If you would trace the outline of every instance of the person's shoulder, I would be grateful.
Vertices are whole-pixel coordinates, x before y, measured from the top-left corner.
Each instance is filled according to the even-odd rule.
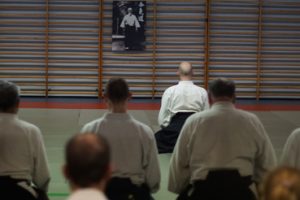
[[[298,128],[293,131],[292,132],[289,137],[290,138],[292,138],[296,140],[300,140],[300,128]]]
[[[165,96],[165,97],[173,93],[174,91],[175,89],[176,91],[176,86],[178,85],[175,85],[171,86],[165,89],[164,93],[163,91],[163,96]]]
[[[202,119],[207,119],[211,117],[212,117],[213,113],[209,108],[208,110],[200,111],[202,112],[197,112],[188,117],[185,123],[200,123],[198,122],[204,120]]]
[[[31,131],[38,132],[40,132],[40,129],[35,125],[29,122],[19,119],[18,120],[19,127],[20,125],[21,127]]]
[[[132,120],[131,121],[137,129],[140,134],[144,134],[147,135],[152,138],[152,137],[154,134],[153,130],[150,127],[144,123],[132,117]]]
[[[39,143],[42,139],[42,134],[40,128],[33,124],[29,122],[22,120],[18,119],[17,122],[18,126],[23,133],[24,134],[33,141],[37,142]]]
[[[93,128],[93,127],[97,126],[103,122],[104,118],[102,117],[95,119],[87,123],[83,126],[83,130],[88,131],[87,129]]]
[[[238,114],[238,115],[240,119],[245,121],[250,122],[253,124],[257,124],[255,125],[261,124],[262,126],[262,123],[258,116],[255,114],[248,111],[247,111],[240,109],[235,109]]]
[[[257,118],[257,114],[256,116],[255,114],[248,111],[236,108],[235,111],[236,109],[236,113],[237,112],[241,115],[247,117],[247,118],[256,120],[260,121],[258,117]]]
[[[207,90],[206,89],[198,85],[196,85],[193,81],[192,87],[198,90],[198,91],[205,92],[206,94]]]
[[[177,89],[175,88],[179,85],[177,84],[175,85],[173,85],[165,89],[165,93],[173,91],[175,89]]]
[[[132,117],[132,122],[137,126],[143,129],[145,129],[143,130],[150,132],[148,131],[152,131],[152,130],[149,126],[142,122]]]

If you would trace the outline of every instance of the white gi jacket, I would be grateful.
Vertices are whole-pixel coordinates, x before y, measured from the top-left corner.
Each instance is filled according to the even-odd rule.
[[[47,191],[50,178],[48,165],[46,156],[44,143],[42,137],[40,130],[34,125],[18,119],[17,114],[0,113],[0,176],[9,176],[16,179],[25,179],[31,181],[39,188],[43,190]]]
[[[173,192],[179,193],[190,183],[200,180],[205,180],[210,169],[220,169],[233,168],[237,169],[242,176],[252,175],[255,182],[260,182],[266,172],[273,168],[276,164],[276,157],[272,145],[268,136],[265,131],[263,126],[259,119],[253,114],[235,108],[231,102],[219,102],[213,104],[210,110],[197,113],[188,118],[180,134],[171,159],[168,189]]]
[[[158,122],[161,127],[165,127],[169,125],[171,119],[176,113],[181,112],[199,112],[205,110],[209,108],[208,96],[205,89],[195,85],[192,81],[179,81],[179,83],[166,89],[162,97],[160,112],[159,110]]]
[[[281,159],[281,163],[282,165],[286,165],[300,169],[300,128],[294,130],[288,138],[284,147]]]
[[[112,168],[113,166],[112,176],[117,177],[130,178],[134,184],[139,185],[146,183],[152,192],[159,190],[160,180],[160,170],[158,162],[158,154],[153,131],[146,125],[136,120],[127,113],[106,113],[102,118],[92,121],[84,126],[81,132],[90,132],[100,134],[107,139],[111,148]]]

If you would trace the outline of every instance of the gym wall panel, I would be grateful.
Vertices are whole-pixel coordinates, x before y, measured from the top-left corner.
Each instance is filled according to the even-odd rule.
[[[194,80],[197,85],[204,86],[204,61],[205,17],[205,2],[202,0],[200,1],[176,1],[171,3],[167,1],[159,1],[157,4],[157,48],[156,55],[155,78],[155,97],[161,96],[164,90],[168,87],[177,83],[178,79],[177,72],[178,66],[181,61],[188,61],[192,63],[194,68]]]
[[[46,5],[46,0],[29,0],[25,1],[15,0],[9,0],[5,1],[0,1],[0,79],[4,79],[12,81],[18,84],[22,89],[22,95],[44,96],[46,87],[45,82],[45,33],[46,35],[45,27],[46,19],[45,15]]]
[[[142,97],[153,98],[160,97],[165,89],[179,81],[176,72],[180,61],[191,61],[194,67],[194,79],[197,85],[206,86],[208,81],[218,77],[225,77],[232,78],[237,83],[237,96],[244,98],[269,98],[300,99],[300,0],[159,0],[147,0],[146,27],[146,49],[142,52],[112,52],[112,0],[1,0],[0,5],[0,79],[5,79],[16,82],[22,88],[22,95],[33,96],[86,96],[101,97],[107,80],[113,77],[123,77],[128,81],[134,97]]]
[[[261,77],[260,90],[260,96],[264,98],[300,98],[300,1],[294,0],[279,1],[277,0],[265,0],[263,4],[263,22],[262,26],[263,30],[262,41],[263,41],[261,62],[262,62],[260,77]]]
[[[258,32],[259,6],[257,0],[233,1],[226,1],[217,0],[211,1],[210,10],[209,27],[210,25],[209,46],[209,79],[213,79],[219,77],[225,77],[233,79],[236,83],[237,89],[237,95],[240,97],[246,97],[255,98],[256,93],[257,71],[257,54]]]
[[[99,23],[99,0],[75,0],[70,1],[66,0],[49,0],[49,22],[48,35],[49,39],[48,46],[48,92],[49,96],[97,96],[98,80],[98,67]]]

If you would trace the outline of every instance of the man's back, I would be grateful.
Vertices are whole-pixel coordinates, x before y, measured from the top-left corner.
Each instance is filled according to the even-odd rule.
[[[193,115],[187,119],[180,134],[171,159],[169,181],[169,190],[180,195],[178,199],[184,200],[209,199],[254,200],[255,198],[253,187],[255,183],[259,183],[262,179],[265,173],[276,165],[276,160],[275,153],[269,138],[264,129],[262,124],[256,116],[248,112],[236,109],[234,105],[235,99],[235,85],[233,81],[225,78],[219,78],[209,82],[209,97],[211,105],[210,109]]]
[[[158,165],[157,152],[153,132],[149,127],[134,119],[128,113],[108,113],[103,117],[87,124],[82,130],[82,132],[93,132],[101,135],[106,138],[111,148],[112,161],[113,167],[112,176],[115,177],[130,178],[133,183],[139,185],[146,182],[151,191],[155,191],[159,188],[160,174]]]
[[[198,112],[204,110],[206,105],[207,98],[207,94],[206,90],[200,87],[195,85],[192,81],[181,81],[176,85],[171,87],[165,92],[169,92],[171,97],[171,103],[170,107],[180,112],[187,112],[191,111]]]
[[[253,176],[254,182],[260,182],[264,174],[276,164],[276,160],[271,143],[260,121],[255,115],[241,110],[235,109],[233,104],[224,102],[220,103],[215,103],[210,110],[192,115],[186,122],[179,137],[178,142],[173,152],[180,158],[171,168],[170,174],[169,189],[175,192],[180,192],[184,186],[184,182],[188,181],[191,183],[197,180],[203,180],[207,178],[209,171],[217,169],[237,169],[241,176]],[[189,166],[186,172],[176,169],[178,165],[183,166]],[[180,172],[181,175],[177,176]]]
[[[298,169],[300,169],[300,128],[298,128],[293,131],[288,138],[284,146],[281,159],[281,165],[289,166],[294,167]]]
[[[199,112],[209,108],[208,99],[206,90],[200,87],[195,85],[192,81],[180,81],[178,84],[170,87],[164,92],[162,99],[161,108],[159,114],[158,121],[160,125],[166,127],[169,123],[171,119],[176,113],[185,112]]]
[[[190,123],[197,123],[199,127],[195,127],[194,131],[185,129],[186,132],[191,131],[190,137],[191,157],[191,168],[196,168],[199,164],[193,163],[193,159],[201,158],[204,164],[203,171],[200,166],[195,172],[197,177],[201,178],[205,178],[208,168],[227,168],[237,168],[242,175],[252,175],[253,169],[258,159],[262,159],[259,157],[263,152],[265,143],[269,141],[260,122],[256,116],[247,112],[233,108],[233,105],[226,105],[226,103],[220,103],[215,105],[208,111],[191,116]],[[268,162],[266,157],[266,161],[260,160],[260,162]]]
[[[39,129],[35,126],[31,124],[21,120],[19,120],[16,114],[0,113],[0,161],[0,176],[9,176],[16,179],[24,179],[32,181],[40,188],[46,190],[48,185],[49,179],[49,171],[45,155],[45,149],[42,141],[42,137]]]

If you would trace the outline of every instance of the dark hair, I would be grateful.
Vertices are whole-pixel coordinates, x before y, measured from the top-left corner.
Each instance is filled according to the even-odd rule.
[[[83,188],[91,186],[92,184],[99,183],[105,176],[107,172],[109,166],[110,158],[110,150],[107,142],[104,138],[97,134],[89,133],[85,133],[83,134],[78,134],[74,136],[67,142],[65,150],[65,156],[68,178],[76,185]]]
[[[290,167],[280,167],[276,169],[271,171],[264,179],[264,181],[260,188],[260,195],[262,200],[295,200],[295,199],[299,200],[300,198],[300,172],[298,169]]]
[[[20,101],[19,93],[19,89],[18,86],[11,82],[6,81],[4,80],[0,80],[0,111],[2,112],[6,112],[10,109],[16,107],[18,107],[18,105]]]
[[[105,93],[109,100],[113,103],[119,103],[125,101],[129,96],[129,90],[128,85],[124,79],[120,78],[114,78],[109,80],[106,86],[106,90]]]
[[[219,79],[212,80],[209,84],[209,91],[213,96],[217,98],[220,97],[234,97],[235,95],[235,84],[232,80],[224,78],[217,78]]]

